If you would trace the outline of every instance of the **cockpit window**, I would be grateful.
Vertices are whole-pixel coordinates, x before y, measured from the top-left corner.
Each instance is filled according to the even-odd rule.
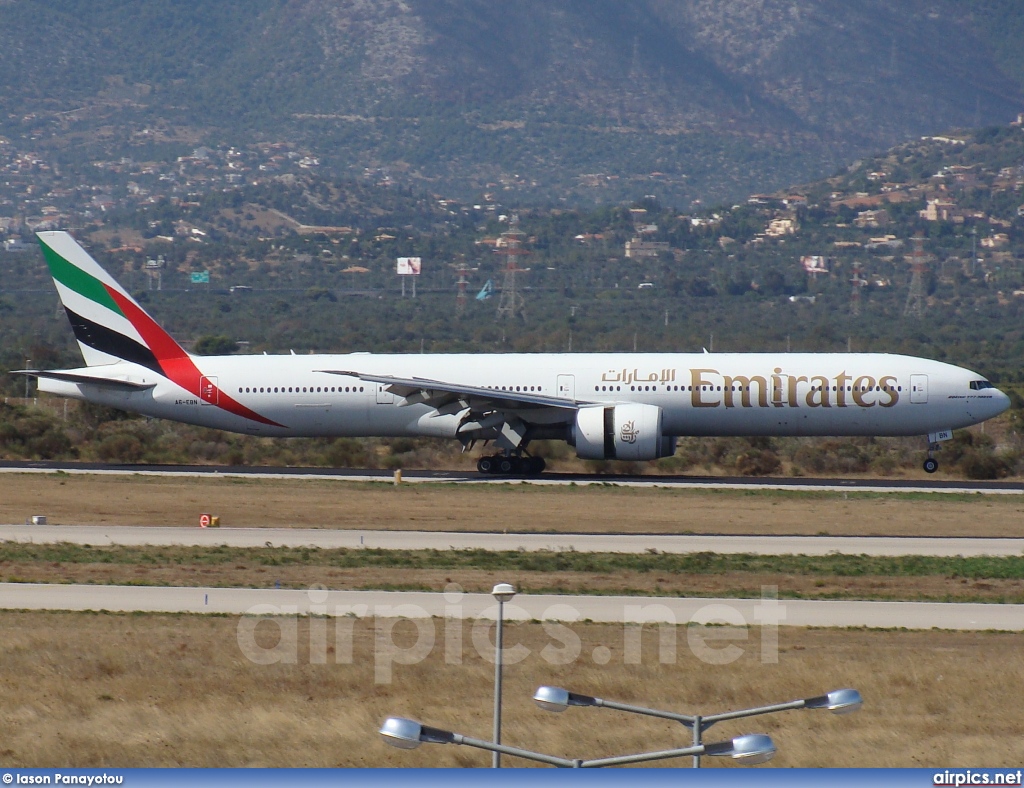
[[[970,382],[970,390],[981,390],[985,389],[994,388],[993,384],[986,380],[975,380]]]

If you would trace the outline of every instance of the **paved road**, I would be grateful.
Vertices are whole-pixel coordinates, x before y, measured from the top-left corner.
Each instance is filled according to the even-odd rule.
[[[966,494],[970,493],[1024,495],[1022,482],[980,482],[937,480],[866,479],[831,479],[671,476],[643,476],[546,473],[540,477],[526,480],[507,477],[487,477],[471,472],[439,471],[403,471],[403,481],[409,483],[432,483],[501,484],[521,482],[540,485],[608,485],[643,487],[669,487],[711,489],[774,489],[808,491],[921,492]],[[51,473],[55,472],[120,475],[221,476],[322,479],[340,481],[361,481],[392,482],[393,472],[379,470],[269,467],[122,465],[41,461],[0,461],[0,473]]]
[[[498,551],[554,551],[642,553],[653,551],[672,553],[710,552],[727,554],[794,555],[826,555],[832,553],[881,556],[1019,556],[1024,555],[1024,538],[851,537],[795,536],[557,534],[513,534],[456,532],[393,531],[268,528],[227,528],[211,529],[153,526],[110,526],[0,525],[0,541],[46,544],[63,542],[94,545],[166,545],[254,547],[274,546],[291,547],[405,549],[478,549]]]
[[[507,620],[572,621],[587,620],[604,623],[726,623],[739,626],[779,624],[790,626],[1024,631],[1024,605],[846,601],[662,598],[613,596],[519,595],[504,607]],[[182,613],[286,615],[314,613],[336,616],[346,615],[417,618],[439,617],[494,619],[497,605],[491,595],[412,592],[341,591],[19,584],[0,584],[0,609]]]

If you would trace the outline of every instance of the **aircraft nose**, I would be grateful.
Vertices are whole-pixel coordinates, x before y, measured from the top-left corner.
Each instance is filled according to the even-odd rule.
[[[1011,402],[1009,396],[1005,393],[998,389],[993,389],[993,416],[998,415],[1006,411],[1010,406]]]

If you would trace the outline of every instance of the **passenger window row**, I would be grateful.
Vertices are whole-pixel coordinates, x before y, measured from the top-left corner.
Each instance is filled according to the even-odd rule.
[[[354,393],[360,393],[364,392],[364,387],[347,386],[317,387],[270,387],[238,387],[238,393]]]
[[[862,392],[874,391],[885,392],[902,392],[902,386],[883,386],[865,387],[848,386],[839,388],[849,392],[857,391]],[[670,385],[665,387],[665,391],[693,391],[693,386]],[[630,391],[658,391],[658,386],[630,386]],[[736,392],[751,391],[751,386],[727,386],[724,390]],[[621,391],[621,386],[595,386],[594,391]],[[697,388],[701,391],[723,391],[723,386],[704,385]],[[829,388],[820,386],[813,386],[810,391],[821,391]],[[838,387],[832,386],[831,391],[836,392]],[[976,388],[975,384],[981,382],[972,382],[971,387]],[[783,389],[775,388],[775,392]],[[987,386],[977,386],[982,389]],[[987,387],[992,387],[989,383]]]

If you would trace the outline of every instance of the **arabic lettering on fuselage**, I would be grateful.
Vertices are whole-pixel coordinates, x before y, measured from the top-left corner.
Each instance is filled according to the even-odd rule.
[[[669,384],[677,381],[677,373],[689,374],[690,385],[678,389],[689,391],[692,408],[726,407],[863,407],[892,407],[899,401],[901,392],[897,377],[892,375],[849,374],[844,370],[832,376],[820,375],[792,375],[777,366],[770,375],[727,375],[714,368],[694,368],[687,370],[663,369],[652,372],[640,372],[638,368],[606,371],[601,376],[601,382],[626,385],[645,384]]]
[[[611,370],[602,374],[601,382],[613,382],[628,385],[636,382],[645,383],[660,383],[665,384],[676,380],[677,369],[665,369],[647,374],[641,374],[636,368],[632,370],[624,369],[620,371]]]

